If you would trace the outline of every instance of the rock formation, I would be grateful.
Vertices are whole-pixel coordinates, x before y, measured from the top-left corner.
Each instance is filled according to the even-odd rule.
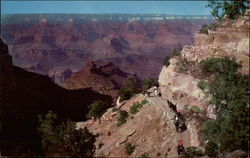
[[[123,20],[109,20],[104,18],[113,18],[117,15],[108,15],[97,17],[86,17],[89,15],[53,15],[20,15],[9,15],[4,18],[2,26],[3,37],[8,43],[14,64],[33,72],[39,73],[44,75],[55,76],[60,76],[65,70],[69,69],[73,72],[79,71],[83,66],[83,61],[90,59],[94,61],[107,59],[117,65],[125,71],[131,73],[136,73],[141,78],[152,77],[157,78],[160,70],[163,57],[169,55],[173,48],[179,48],[187,44],[193,44],[193,34],[200,28],[202,24],[211,22],[211,19],[180,19],[169,19],[148,21],[138,20],[128,20],[130,15],[118,15],[122,16]],[[92,21],[94,18],[99,18],[99,21]],[[132,15],[136,17],[141,15]],[[146,64],[149,60],[150,64]],[[154,16],[159,18],[158,15]]]
[[[119,69],[117,66],[110,62],[104,62],[96,64],[90,60],[86,60],[85,64],[83,69],[77,72],[72,74],[69,78],[66,79],[64,86],[69,89],[91,88],[95,91],[99,93],[108,95],[113,97],[114,101],[118,98],[119,89],[127,85],[128,81],[129,78],[133,77],[137,78],[137,76],[125,72]]]
[[[37,120],[38,115],[44,114],[51,110],[58,114],[63,119],[69,118],[69,119],[77,121],[83,120],[88,111],[88,105],[97,100],[102,100],[107,101],[111,106],[112,98],[109,96],[100,94],[88,88],[76,90],[67,90],[53,83],[49,77],[27,71],[21,68],[14,66],[12,63],[11,57],[8,52],[8,47],[0,40],[0,96],[1,126],[0,137],[1,143],[1,154],[6,155],[12,154],[17,150],[24,150],[31,149],[31,151],[38,151],[41,147],[40,141],[37,132]]]
[[[249,21],[248,17],[241,17],[235,21],[226,19],[218,24],[216,31],[211,31],[207,34],[196,34],[195,42],[195,46],[185,46],[182,51],[180,56],[172,58],[168,67],[163,66],[159,79],[160,88],[162,97],[146,97],[140,94],[125,102],[119,109],[124,110],[129,113],[126,123],[119,127],[115,126],[118,119],[118,112],[114,110],[110,109],[98,120],[89,120],[85,122],[79,122],[76,128],[88,127],[92,132],[100,134],[95,145],[99,147],[95,151],[95,156],[122,157],[130,157],[128,156],[138,157],[145,153],[152,157],[160,156],[177,157],[176,146],[179,139],[182,139],[185,147],[194,146],[203,149],[205,143],[202,139],[202,132],[201,130],[203,122],[209,118],[214,118],[213,108],[209,108],[209,98],[197,85],[201,79],[205,79],[201,72],[199,63],[201,60],[213,57],[222,57],[226,56],[233,57],[242,64],[241,73],[248,74],[249,68],[249,35],[248,31],[249,25]],[[186,121],[187,129],[182,132],[177,132],[173,124],[174,112],[169,107],[170,103],[177,106],[177,107],[185,117]],[[136,102],[141,102],[144,98],[150,102],[145,105],[134,115],[130,113],[130,107]],[[127,155],[125,151],[125,143],[130,143],[135,145],[135,150],[131,155]],[[198,112],[192,111],[192,106],[199,109],[203,112]],[[235,153],[228,153],[224,158],[232,155]]]

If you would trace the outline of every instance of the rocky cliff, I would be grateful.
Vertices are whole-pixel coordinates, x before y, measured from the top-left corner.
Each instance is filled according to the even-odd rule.
[[[85,63],[85,64],[83,69],[77,72],[72,74],[69,78],[66,79],[64,86],[68,89],[72,89],[91,88],[98,93],[105,94],[111,96],[114,100],[115,101],[118,97],[119,89],[127,85],[128,81],[130,77],[136,77],[137,79],[136,75],[133,75],[125,72],[119,69],[117,66],[110,62],[105,62],[99,63],[97,64],[89,60],[88,59]]]
[[[100,94],[88,88],[76,90],[68,90],[61,87],[52,82],[50,78],[46,76],[30,72],[15,66],[12,63],[11,57],[8,52],[8,47],[0,40],[0,97],[1,119],[1,129],[0,133],[1,139],[1,154],[6,155],[10,155],[19,150],[24,151],[29,149],[33,152],[39,152],[41,146],[37,131],[37,116],[46,113],[50,110],[52,110],[64,119],[69,118],[76,121],[82,120],[88,111],[88,105],[97,100],[107,100],[111,106],[112,98],[109,96]]]
[[[178,157],[176,147],[178,140],[182,139],[185,147],[191,146],[195,146],[203,149],[205,142],[202,141],[202,133],[201,129],[203,122],[209,118],[214,118],[213,106],[209,106],[209,98],[198,86],[200,79],[208,79],[201,72],[200,61],[212,57],[222,57],[226,56],[233,57],[242,64],[241,73],[248,74],[249,68],[249,21],[248,17],[242,17],[234,21],[227,19],[219,23],[215,31],[211,31],[207,34],[203,34],[197,33],[195,39],[195,46],[185,46],[182,51],[180,56],[172,58],[168,67],[163,66],[159,79],[160,88],[162,95],[161,97],[146,97],[141,94],[139,94],[122,104],[118,104],[116,108],[128,112],[128,117],[126,122],[120,128],[116,125],[119,118],[119,112],[114,110],[110,109],[99,119],[95,120],[89,120],[86,122],[79,122],[77,125],[78,128],[87,127],[93,132],[99,134],[96,144],[97,148],[95,152],[95,156],[122,157],[127,157],[131,156],[136,157],[146,154],[152,157],[162,157],[166,156],[171,157]],[[185,117],[187,128],[181,132],[177,132],[173,122],[174,112],[170,108],[171,103],[175,105]],[[139,112],[134,115],[129,111],[135,102],[140,102],[146,98],[149,103],[140,108]],[[128,142],[135,146],[134,151],[131,155],[126,154],[125,146]],[[199,109],[200,113],[193,109]]]
[[[235,21],[227,19],[219,23],[215,31],[211,31],[207,34],[201,34],[197,33],[195,39],[195,46],[185,46],[182,51],[180,57],[175,57],[170,60],[171,65],[167,67],[163,67],[159,77],[159,83],[161,87],[162,96],[166,98],[177,104],[178,108],[183,109],[184,105],[194,106],[198,106],[202,109],[206,109],[208,106],[208,98],[197,85],[201,79],[205,79],[202,75],[200,65],[200,61],[209,58],[220,58],[225,56],[232,57],[236,58],[237,62],[241,63],[242,67],[241,72],[245,74],[249,74],[249,20],[247,16],[246,17],[242,17]]]

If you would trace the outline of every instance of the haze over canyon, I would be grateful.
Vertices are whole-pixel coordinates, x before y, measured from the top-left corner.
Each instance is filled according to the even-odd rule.
[[[157,78],[161,69],[163,58],[170,55],[173,49],[180,50],[183,45],[191,45],[194,41],[194,35],[203,24],[212,23],[211,16],[178,16],[159,14],[78,14],[7,14],[2,16],[2,34],[3,40],[9,45],[9,51],[13,58],[13,63],[27,70],[52,77],[55,82],[62,85],[66,79],[73,73],[83,69],[86,60],[90,60],[100,64],[112,62],[122,70],[128,73],[135,74],[141,79],[148,77]]]

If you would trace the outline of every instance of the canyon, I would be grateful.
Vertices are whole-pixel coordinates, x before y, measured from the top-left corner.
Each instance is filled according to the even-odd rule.
[[[52,77],[56,83],[61,84],[68,77],[67,72],[76,72],[82,69],[86,60],[91,60],[95,62],[101,62],[105,61],[114,63],[122,70],[129,73],[136,74],[141,79],[148,77],[158,78],[158,75],[161,69],[163,58],[170,55],[173,49],[179,50],[185,45],[191,45],[194,41],[194,33],[198,31],[201,26],[213,22],[210,16],[183,16],[161,15],[154,15],[106,14],[95,15],[81,14],[46,14],[10,15],[2,15],[3,24],[1,24],[3,40],[8,44],[10,54],[12,55],[14,64],[27,70]]]

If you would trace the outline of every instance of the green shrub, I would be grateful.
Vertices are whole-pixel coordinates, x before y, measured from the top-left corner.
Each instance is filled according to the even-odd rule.
[[[90,133],[87,128],[82,129],[78,130],[75,129],[75,123],[69,120],[65,122],[66,121],[60,121],[57,115],[51,111],[49,111],[49,113],[44,116],[39,115],[38,117],[39,119],[38,124],[39,122],[38,131],[38,132],[41,137],[42,145],[43,149],[45,152],[46,156],[84,156],[89,157],[93,155],[93,151],[95,148],[94,144],[95,140],[95,136]]]
[[[199,108],[201,107],[196,106],[192,106],[191,108],[194,112],[199,113],[203,111]]]
[[[217,20],[221,20],[223,19],[225,15],[229,18],[232,19],[236,19],[241,15],[243,15],[246,11],[248,7],[249,9],[249,1],[245,0],[225,0],[221,1],[213,0],[209,0],[209,4],[205,7],[209,7],[212,9],[211,13]]]
[[[93,102],[89,107],[89,111],[87,115],[88,118],[95,117],[93,118],[97,118],[101,116],[102,116],[102,115],[106,110],[108,106],[104,101],[100,100],[97,100]]]
[[[241,149],[245,151],[249,151],[246,145],[249,141],[248,135],[249,127],[249,104],[248,100],[249,88],[249,76],[246,76],[239,73],[238,70],[241,66],[237,63],[235,59],[230,59],[227,57],[221,59],[217,58],[208,59],[202,62],[203,66],[203,72],[210,75],[213,75],[213,78],[209,81],[207,85],[208,91],[212,98],[210,102],[216,106],[216,120],[210,120],[205,122],[203,127],[205,135],[205,139],[214,142],[218,147],[218,152],[231,151]]]
[[[142,100],[141,104],[144,105],[148,103],[149,103],[149,101],[145,99],[143,100]]]
[[[216,158],[218,154],[218,145],[215,143],[211,141],[210,141],[206,144],[205,149],[205,155],[207,155],[212,158]]]
[[[189,61],[185,58],[181,58],[178,62],[177,64],[178,68],[179,71],[182,72],[187,72],[189,69],[192,63],[192,62]]]
[[[113,109],[112,107],[112,112],[114,112],[118,111],[118,110],[115,106]]]
[[[148,103],[149,103],[145,98],[141,103],[137,102],[135,102],[130,108],[130,112],[133,114],[135,114],[140,111],[138,110],[142,107],[144,107],[142,106]]]
[[[158,82],[151,78],[146,78],[148,79],[144,79],[143,82],[143,87],[146,89],[148,89],[154,86],[157,86],[158,84]]]
[[[181,56],[181,52],[176,50],[177,49],[173,49],[172,53],[172,57],[179,56]]]
[[[126,111],[120,110],[119,113],[119,115],[117,123],[117,127],[121,126],[122,124],[126,123],[127,120],[126,120],[128,117],[128,113]]]
[[[199,31],[199,33],[206,34],[208,34],[208,26],[209,25],[206,24],[202,25],[202,26]]]
[[[204,156],[204,152],[196,147],[192,146],[191,147],[187,147],[186,150],[186,151],[182,157],[183,158],[192,158]]]
[[[138,88],[139,86],[135,77],[131,77],[133,78],[129,78],[128,84],[125,87],[121,88],[119,92],[121,102],[122,101],[127,100],[131,98],[137,93],[138,93]]]
[[[229,57],[225,57],[223,58],[210,58],[202,61],[201,63],[202,71],[205,74],[209,74],[207,75],[218,73],[223,74],[227,75],[226,74],[234,72],[238,72],[236,71],[242,66],[237,63],[235,58],[231,59]]]
[[[170,56],[166,56],[163,61],[163,63],[167,68],[170,64],[170,61],[168,61],[172,58]]]
[[[147,153],[143,153],[140,157],[141,158],[150,158]]]
[[[137,114],[135,113],[139,112],[139,108],[141,108],[141,104],[137,102],[135,103],[130,107],[130,112],[133,114]]]
[[[125,151],[127,155],[131,155],[134,151],[135,150],[135,146],[130,143],[126,143],[128,144],[125,144]]]
[[[197,86],[202,90],[206,90],[205,89],[208,85],[209,84],[205,81],[200,81]]]

